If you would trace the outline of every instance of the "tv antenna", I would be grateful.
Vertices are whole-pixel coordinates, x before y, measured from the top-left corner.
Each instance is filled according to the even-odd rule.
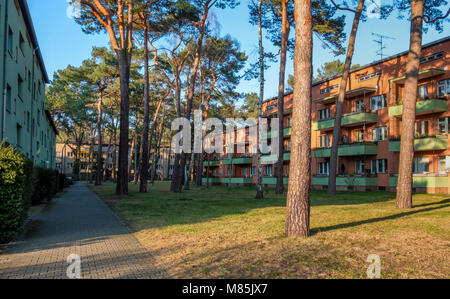
[[[385,42],[386,39],[396,40],[397,39],[386,35],[385,35],[374,33],[372,33],[372,36],[375,36],[379,39],[373,40],[373,41],[378,44],[379,44],[380,48],[377,52],[377,55],[379,55],[381,61],[384,57],[384,49],[386,49]]]

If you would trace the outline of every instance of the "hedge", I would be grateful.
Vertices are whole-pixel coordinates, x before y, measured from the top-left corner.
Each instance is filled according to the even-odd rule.
[[[32,189],[32,177],[33,169],[32,162],[13,148],[0,143],[0,243],[4,243],[9,241],[14,238],[21,228],[26,219],[29,206]]]
[[[59,180],[58,177],[59,176],[58,172],[52,169],[43,168],[39,167],[34,167],[33,178],[34,182],[33,183],[34,187],[33,189],[32,204],[35,205],[39,204],[45,200],[51,200],[56,193],[57,193],[59,188],[58,185]]]

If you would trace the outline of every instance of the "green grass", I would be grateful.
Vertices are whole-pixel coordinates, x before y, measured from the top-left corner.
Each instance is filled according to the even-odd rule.
[[[415,195],[413,210],[399,210],[395,208],[395,194],[383,192],[353,193],[340,193],[335,196],[330,196],[324,192],[314,191],[312,195],[311,224],[312,236],[307,239],[294,239],[284,237],[285,206],[286,196],[276,196],[273,189],[266,189],[264,201],[254,200],[255,189],[250,187],[228,188],[221,186],[194,188],[181,194],[169,193],[169,183],[157,183],[147,195],[138,193],[137,185],[130,185],[130,197],[117,198],[114,194],[115,187],[110,183],[100,187],[91,187],[135,232],[136,237],[162,261],[174,277],[181,278],[366,278],[367,258],[370,254],[377,254],[381,257],[383,278],[448,278],[450,274],[450,259],[448,255],[450,243],[450,198],[446,195]]]

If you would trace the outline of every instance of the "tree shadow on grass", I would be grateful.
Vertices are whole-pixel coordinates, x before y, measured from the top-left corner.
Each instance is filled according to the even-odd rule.
[[[423,209],[404,212],[388,216],[364,220],[341,224],[324,227],[316,228],[311,230],[311,236],[321,232],[325,232],[335,230],[343,229],[360,226],[361,225],[370,224],[390,220],[394,220],[400,218],[413,215],[420,213],[432,211],[442,209],[450,206],[449,204],[440,205],[435,207],[431,207]],[[446,203],[450,202],[450,199],[448,199],[440,202],[420,205],[415,207],[420,207],[439,204]]]

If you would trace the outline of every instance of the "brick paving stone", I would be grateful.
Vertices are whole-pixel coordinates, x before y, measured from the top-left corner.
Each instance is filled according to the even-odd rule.
[[[67,261],[69,255],[75,254],[81,257],[81,275],[83,279],[131,279],[135,278],[152,279],[168,278],[168,274],[164,267],[150,252],[146,250],[104,203],[83,184],[78,183],[73,186],[62,196],[54,200],[44,212],[30,219],[38,224],[35,230],[23,237],[19,241],[0,256],[0,279],[6,278],[11,279],[55,279],[68,278],[66,273],[69,265]]]

